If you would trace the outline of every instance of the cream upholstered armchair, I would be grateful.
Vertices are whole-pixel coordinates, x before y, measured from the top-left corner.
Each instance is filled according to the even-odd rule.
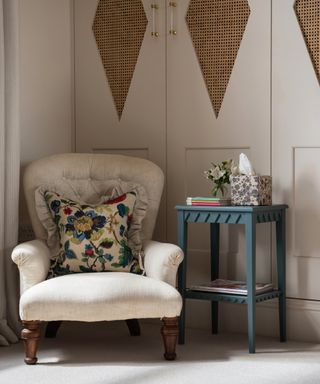
[[[24,361],[28,364],[35,364],[40,331],[40,322],[48,322],[52,325],[51,330],[47,328],[48,336],[54,334],[61,321],[83,321],[87,322],[119,320],[126,320],[132,335],[139,333],[137,319],[146,318],[158,318],[163,320],[161,331],[164,342],[165,352],[164,357],[168,360],[173,360],[176,356],[175,349],[178,330],[177,321],[182,305],[181,297],[175,288],[177,269],[183,258],[182,250],[175,245],[153,241],[152,236],[162,193],[164,177],[159,167],[147,160],[119,155],[93,154],[63,154],[49,157],[35,161],[27,167],[24,177],[24,190],[32,225],[36,239],[19,245],[13,251],[12,258],[19,268],[21,296],[20,301],[20,315],[23,326],[21,337],[24,341],[26,356]],[[103,194],[110,180],[121,180],[133,182],[143,186],[148,200],[148,207],[142,225],[142,239],[144,251],[144,262],[145,276],[122,272],[75,273],[47,279],[50,262],[51,252],[47,245],[48,234],[38,218],[35,201],[35,192],[40,185],[54,185],[58,188],[68,187],[82,200],[90,203]]]

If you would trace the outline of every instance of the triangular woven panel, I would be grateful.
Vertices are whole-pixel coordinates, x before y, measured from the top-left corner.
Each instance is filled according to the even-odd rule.
[[[294,7],[306,44],[308,49],[319,81],[320,81],[320,0],[297,0]]]
[[[93,30],[104,68],[111,90],[119,119],[121,118],[132,79],[148,22],[146,16],[142,2],[139,0],[100,0],[96,12],[93,25]]]
[[[191,0],[188,9],[186,19],[191,36],[213,107],[217,118],[218,117],[229,81],[248,20],[250,13],[250,8],[247,0]]]

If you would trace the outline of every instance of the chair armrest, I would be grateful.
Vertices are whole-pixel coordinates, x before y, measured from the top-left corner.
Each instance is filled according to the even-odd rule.
[[[12,255],[12,259],[17,265],[19,269],[20,277],[20,292],[21,294],[29,288],[45,280],[47,276],[50,264],[50,251],[44,241],[38,240],[33,240],[28,242],[22,243],[16,246],[13,250]]]
[[[175,287],[176,283],[176,277],[178,268],[184,257],[183,252],[178,246],[171,244],[158,242],[150,240],[144,242],[144,266],[147,276],[155,279],[163,281]]]

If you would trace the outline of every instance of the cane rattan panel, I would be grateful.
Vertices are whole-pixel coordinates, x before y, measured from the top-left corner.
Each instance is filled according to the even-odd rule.
[[[320,82],[320,0],[297,0],[295,4],[295,9],[300,26],[313,63],[317,76]]]
[[[93,30],[108,81],[110,86],[119,119],[120,119],[122,114],[129,89],[137,61],[147,25],[147,19],[141,0],[100,0],[97,9],[93,25]]]
[[[216,116],[218,117],[225,93],[232,71],[242,39],[250,13],[250,9],[247,0],[191,0],[187,14],[186,19],[209,94]]]

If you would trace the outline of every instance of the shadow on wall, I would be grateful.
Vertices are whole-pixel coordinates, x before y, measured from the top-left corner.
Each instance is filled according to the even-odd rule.
[[[19,229],[18,242],[20,243],[28,241],[35,239],[35,236],[32,228],[30,219],[29,214],[27,208],[26,200],[24,195],[23,184],[23,178],[24,172],[26,168],[26,165],[22,165],[20,169],[20,183],[19,206]]]

